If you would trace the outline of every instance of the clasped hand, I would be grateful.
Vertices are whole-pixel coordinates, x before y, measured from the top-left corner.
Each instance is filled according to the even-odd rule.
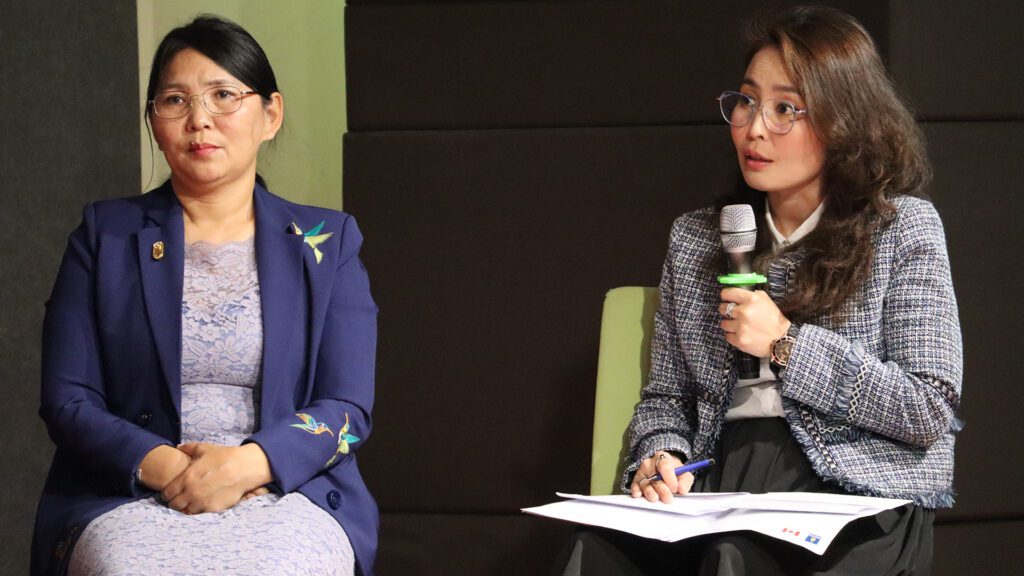
[[[766,292],[761,290],[751,291],[735,288],[726,288],[721,291],[719,311],[722,317],[720,327],[724,331],[727,342],[737,349],[757,357],[769,357],[771,350],[771,343],[785,335],[790,326],[790,322],[782,313]]]
[[[203,443],[183,444],[176,449],[169,446],[161,446],[150,452],[142,462],[142,480],[144,485],[161,492],[161,496],[170,508],[189,514],[223,511],[234,506],[242,500],[268,493],[264,485],[272,480],[267,459],[261,448],[254,443],[241,446],[225,446]]]

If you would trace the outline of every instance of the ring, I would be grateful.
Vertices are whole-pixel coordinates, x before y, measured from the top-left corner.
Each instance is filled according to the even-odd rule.
[[[733,309],[738,305],[734,302],[728,302],[724,311],[723,316],[728,319],[733,319],[733,314],[732,316]]]

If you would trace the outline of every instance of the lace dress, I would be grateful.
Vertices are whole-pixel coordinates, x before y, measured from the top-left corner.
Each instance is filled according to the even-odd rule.
[[[170,509],[153,497],[122,505],[90,523],[76,545],[69,564],[70,576],[153,574],[352,575],[355,567],[352,548],[341,526],[331,516],[297,492],[282,497],[271,494],[248,499],[225,511],[188,516]],[[237,446],[259,426],[260,369],[262,353],[262,327],[254,245],[251,240],[217,245],[199,242],[186,249],[182,311],[182,442],[204,442]]]

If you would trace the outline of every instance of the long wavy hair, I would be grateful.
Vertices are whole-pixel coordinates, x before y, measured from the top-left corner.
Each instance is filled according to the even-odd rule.
[[[887,73],[872,38],[856,19],[835,9],[820,7],[800,7],[787,10],[772,19],[755,19],[748,27],[749,50],[747,63],[764,47],[777,47],[793,82],[800,88],[814,132],[827,147],[823,178],[824,213],[815,231],[786,250],[802,250],[807,252],[796,272],[793,286],[780,307],[786,316],[798,322],[828,314],[837,322],[844,321],[843,307],[870,275],[874,254],[873,235],[892,221],[896,211],[890,199],[902,195],[922,196],[932,176],[922,134]],[[761,221],[756,266],[763,270],[771,257],[771,235]],[[752,204],[759,219],[764,219],[764,194],[744,187],[742,194]]]

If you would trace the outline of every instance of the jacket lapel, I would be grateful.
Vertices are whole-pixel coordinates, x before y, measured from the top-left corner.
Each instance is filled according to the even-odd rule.
[[[262,392],[260,403],[261,421],[266,422],[277,420],[291,413],[296,402],[296,386],[301,386],[304,381],[306,341],[307,296],[304,284],[303,259],[303,237],[295,233],[293,227],[293,216],[281,201],[272,196],[261,186],[257,185],[254,194],[254,206],[256,222],[255,245],[263,322]]]
[[[181,312],[185,243],[181,208],[168,185],[149,193],[153,201],[146,213],[146,224],[137,234],[137,249],[143,295],[147,314],[162,371],[175,408],[180,418],[181,392]]]

